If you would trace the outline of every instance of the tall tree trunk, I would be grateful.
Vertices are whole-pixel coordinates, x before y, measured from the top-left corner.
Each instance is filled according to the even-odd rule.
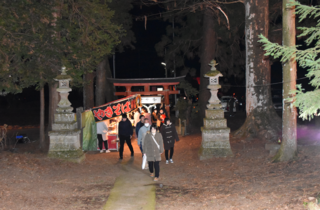
[[[43,149],[45,148],[45,124],[44,126],[45,122],[44,123],[45,115],[45,105],[44,92],[44,88],[43,86],[40,90],[40,148]]]
[[[58,83],[56,82],[49,84],[49,109],[48,126],[48,130],[50,131],[52,130],[52,126],[54,119],[54,115],[58,106],[57,107],[59,100],[59,95],[57,91]]]
[[[258,1],[254,0],[245,0],[245,25],[246,47],[246,107],[247,117],[245,122],[239,130],[235,132],[235,136],[240,137],[253,138],[251,137],[267,140],[276,141],[281,131],[281,122],[273,107],[271,96],[271,85],[270,87],[271,75],[270,66],[268,58],[264,56],[264,52],[261,45],[258,42],[258,35],[261,34],[268,38],[269,16],[269,4],[268,0],[262,0]]]
[[[207,108],[206,106],[210,97],[210,93],[207,87],[209,85],[209,81],[208,78],[205,78],[204,75],[206,73],[210,70],[210,66],[207,64],[209,64],[211,60],[215,58],[217,39],[216,33],[214,29],[215,19],[212,11],[208,8],[207,8],[204,13],[203,22],[203,37],[201,49],[201,58],[200,80],[199,103],[200,113],[200,117],[203,118],[205,117],[205,111]]]
[[[192,132],[192,127],[193,127],[191,123],[191,119],[192,105],[192,99],[188,99],[190,98],[188,96],[187,103],[186,118],[186,130],[188,133],[192,133],[193,131]]]
[[[54,81],[51,84],[49,81],[49,108],[48,127],[48,131],[50,131],[52,130],[52,126],[54,119],[54,115],[58,106],[59,100],[59,95],[57,91],[58,83]],[[53,7],[53,10],[52,15],[54,18],[53,17],[53,21],[51,24],[55,29],[57,18],[60,14],[60,8],[56,6],[57,7]],[[57,31],[53,31],[53,36],[60,40],[60,33]],[[59,73],[58,69],[52,69],[53,73],[55,73],[55,75],[58,75]]]
[[[96,73],[92,72],[91,73],[87,72],[89,73],[85,73],[83,77],[84,84],[83,89],[83,97],[84,103],[83,101],[84,107],[85,109],[89,109],[93,107],[94,107],[94,74]]]
[[[297,147],[297,112],[296,107],[293,106],[292,103],[284,102],[283,106],[282,123],[282,143],[280,148],[277,154],[273,160],[276,161],[287,161],[292,159],[296,155]],[[290,0],[283,0],[282,10],[283,14],[283,33],[282,37],[284,46],[295,46],[296,42],[295,23],[295,7],[291,6],[287,6],[290,2]],[[287,98],[292,97],[289,92],[296,89],[296,75],[297,69],[295,57],[289,61],[283,63],[283,99]]]
[[[106,88],[105,94],[106,102],[110,102],[116,99],[115,94],[115,88],[113,84],[114,83],[112,83],[108,80],[107,79],[105,84]],[[112,74],[109,62],[109,60],[107,57],[105,61],[106,63],[105,67],[106,69],[106,78],[112,78]]]
[[[107,58],[106,58],[97,66],[96,75],[96,80],[95,99],[96,103],[94,104],[97,106],[104,104],[106,101],[106,97],[105,93],[107,88],[106,85],[106,62]]]

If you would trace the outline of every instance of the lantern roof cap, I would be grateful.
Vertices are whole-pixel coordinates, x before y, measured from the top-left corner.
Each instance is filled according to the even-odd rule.
[[[61,70],[61,74],[54,78],[54,80],[58,81],[59,80],[72,80],[72,77],[69,75],[67,75],[67,71],[65,66],[63,66]]]
[[[215,66],[216,66],[219,64],[215,62],[217,61],[213,59],[208,65],[212,66],[211,67],[210,71],[205,74],[204,76],[207,77],[217,77],[221,76],[219,77],[223,76],[220,71],[217,70]]]

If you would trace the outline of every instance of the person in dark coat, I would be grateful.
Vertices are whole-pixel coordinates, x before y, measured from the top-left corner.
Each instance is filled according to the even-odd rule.
[[[122,115],[122,119],[119,123],[118,129],[118,133],[120,141],[120,147],[119,151],[120,159],[121,161],[123,159],[123,155],[124,143],[126,142],[131,152],[131,157],[135,156],[134,155],[134,151],[133,148],[131,144],[131,139],[133,134],[133,130],[132,126],[130,122],[127,118],[127,115],[125,114]]]
[[[161,134],[162,134],[164,145],[166,161],[166,164],[170,163],[169,162],[168,154],[170,149],[170,162],[173,163],[172,156],[173,156],[174,148],[175,141],[179,141],[179,138],[176,130],[174,125],[171,123],[169,118],[166,118],[163,125],[160,129]]]
[[[144,124],[145,116],[144,115],[140,115],[139,119],[140,117],[140,121],[136,124],[136,136],[138,139],[139,130]]]

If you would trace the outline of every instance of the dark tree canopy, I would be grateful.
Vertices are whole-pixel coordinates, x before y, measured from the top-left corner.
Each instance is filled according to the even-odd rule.
[[[1,52],[0,59],[2,64],[0,68],[0,89],[4,89],[11,92],[19,92],[24,88],[36,84],[41,85],[47,82],[52,82],[52,78],[56,76],[56,72],[64,65],[70,70],[69,74],[73,76],[75,83],[81,83],[81,76],[84,72],[91,71],[101,62],[106,55],[110,54],[116,45],[120,43],[119,37],[125,32],[119,24],[114,24],[111,20],[113,17],[114,13],[108,6],[109,1],[93,0],[33,0],[27,1],[19,0],[13,1],[2,1],[0,4],[0,33],[3,38],[0,44]]]

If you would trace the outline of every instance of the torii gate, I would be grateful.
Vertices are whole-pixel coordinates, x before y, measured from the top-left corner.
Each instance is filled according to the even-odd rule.
[[[142,96],[147,96],[158,95],[160,94],[164,96],[164,98],[165,108],[168,114],[168,117],[170,117],[170,108],[169,95],[173,94],[177,94],[181,93],[177,90],[175,90],[174,86],[179,84],[183,79],[184,81],[185,76],[179,76],[181,77],[159,78],[146,78],[124,79],[117,79],[109,78],[107,79],[115,85],[113,86],[122,86],[126,88],[126,92],[115,92],[116,97],[117,96],[127,96],[136,94],[140,94]],[[150,88],[152,86],[161,86],[163,87],[163,91],[151,91]],[[132,91],[131,88],[135,86],[142,86],[144,87],[144,91]]]

